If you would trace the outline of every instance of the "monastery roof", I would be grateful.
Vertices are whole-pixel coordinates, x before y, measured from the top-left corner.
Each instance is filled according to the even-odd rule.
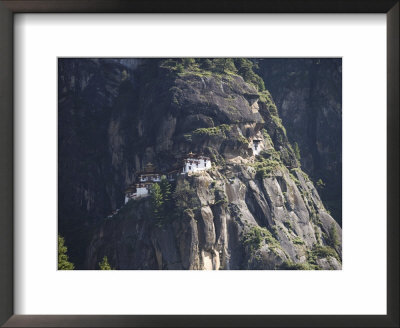
[[[162,174],[161,172],[157,171],[156,170],[155,166],[150,162],[148,163],[147,163],[142,171],[137,172],[137,175],[153,175]]]

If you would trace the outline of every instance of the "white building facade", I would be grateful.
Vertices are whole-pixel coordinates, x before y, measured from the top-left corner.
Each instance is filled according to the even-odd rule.
[[[125,192],[125,204],[130,200],[149,196],[150,194],[150,189],[152,184],[141,184],[139,183],[135,185],[135,187]]]
[[[211,168],[211,161],[208,157],[202,156],[188,156],[184,161],[184,165],[182,169],[182,173],[196,172],[206,170],[210,168]]]
[[[159,174],[141,174],[139,178],[139,181],[142,182],[146,182],[150,181],[155,182],[160,182],[161,180],[161,175]]]

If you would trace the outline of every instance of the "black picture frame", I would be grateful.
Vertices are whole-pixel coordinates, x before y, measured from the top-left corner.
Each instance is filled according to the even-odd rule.
[[[270,1],[242,0],[209,0],[195,1],[173,0],[26,0],[0,0],[0,323],[7,327],[170,327],[228,327],[392,327],[399,327],[399,144],[399,0],[274,0]],[[223,315],[203,316],[172,315],[168,316],[119,315],[115,316],[83,315],[14,315],[13,304],[13,210],[14,206],[13,187],[14,164],[13,156],[13,18],[15,13],[385,13],[387,17],[387,247],[387,315],[300,315],[287,316],[277,315],[227,316]]]

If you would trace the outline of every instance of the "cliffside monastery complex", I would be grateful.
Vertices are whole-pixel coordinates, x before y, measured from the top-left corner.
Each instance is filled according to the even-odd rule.
[[[125,194],[125,203],[127,203],[130,199],[134,199],[142,197],[145,197],[149,195],[149,191],[153,183],[161,182],[161,176],[164,174],[169,181],[174,181],[179,174],[186,174],[192,172],[196,172],[206,170],[211,168],[211,162],[210,158],[205,156],[189,153],[183,162],[183,167],[173,169],[167,172],[157,172],[153,164],[149,163],[145,166],[144,171],[137,173],[137,183],[130,186],[126,189]]]
[[[211,168],[211,161],[209,157],[201,155],[196,155],[191,152],[183,159],[183,167],[179,168],[175,168],[167,172],[158,172],[152,163],[147,163],[143,171],[138,173],[136,181],[138,182],[129,186],[125,191],[125,204],[130,200],[149,196],[149,192],[152,185],[161,181],[161,176],[164,174],[169,181],[174,181],[179,174],[185,174],[193,172],[203,171]],[[252,145],[253,155],[258,155],[261,149],[259,145],[262,140],[254,139]]]

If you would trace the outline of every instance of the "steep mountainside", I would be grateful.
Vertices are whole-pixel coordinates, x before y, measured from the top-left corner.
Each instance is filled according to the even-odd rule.
[[[292,143],[298,143],[301,153],[301,163],[303,170],[309,174],[316,181],[321,180],[324,184],[319,184],[317,188],[326,206],[332,213],[334,217],[341,225],[342,189],[342,159],[341,155],[342,141],[342,63],[341,59],[306,59],[266,59],[258,61],[260,68],[259,74],[264,78],[267,87],[273,96],[289,138]]]
[[[250,60],[165,59],[123,60],[61,59],[59,63],[59,233],[65,237],[71,259],[79,269],[98,269],[98,264],[105,255],[114,269],[341,269],[341,228],[326,210],[313,183],[302,170],[270,94],[264,87],[262,79],[254,73]],[[213,164],[210,170],[179,176],[172,186],[172,193],[164,210],[156,213],[151,197],[130,201],[124,206],[124,189],[135,180],[135,174],[151,161],[161,172],[179,166],[183,157],[190,152],[201,153],[210,157]],[[252,144],[254,139],[260,140],[261,154],[253,156]],[[111,217],[106,217],[118,207],[120,211]]]

